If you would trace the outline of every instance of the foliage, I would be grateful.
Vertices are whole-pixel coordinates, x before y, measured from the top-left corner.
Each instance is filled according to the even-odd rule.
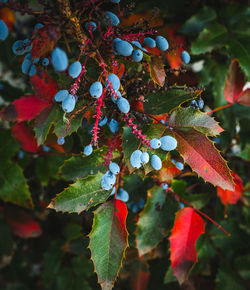
[[[1,24],[9,30],[6,39],[0,30],[1,67],[0,80],[0,160],[0,267],[2,271],[0,278],[1,289],[166,289],[248,289],[250,284],[248,244],[250,235],[249,190],[249,139],[250,87],[249,24],[250,11],[246,1],[183,1],[135,1],[108,1],[98,0],[78,1],[0,1]],[[143,59],[137,59],[133,52],[139,50]],[[151,36],[152,48],[143,40]],[[142,151],[148,160],[141,162]],[[189,64],[188,51],[192,57]]]

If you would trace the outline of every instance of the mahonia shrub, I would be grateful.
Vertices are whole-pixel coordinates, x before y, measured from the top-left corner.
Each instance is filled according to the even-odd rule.
[[[244,118],[249,118],[250,92],[246,84],[249,73],[250,57],[244,45],[250,29],[239,31],[248,22],[249,11],[244,6],[228,4],[220,15],[216,7],[194,5],[196,14],[175,24],[169,23],[159,9],[149,9],[153,3],[145,2],[144,12],[138,12],[136,6],[142,4],[116,0],[92,0],[80,1],[58,0],[54,2],[40,1],[36,4],[23,1],[1,1],[0,40],[3,68],[0,92],[2,96],[0,116],[2,120],[0,150],[2,167],[0,177],[1,235],[6,236],[1,243],[1,267],[5,269],[0,281],[5,289],[97,289],[96,277],[102,289],[149,289],[165,287],[163,283],[172,283],[173,288],[207,284],[206,289],[245,289],[249,282],[249,274],[244,272],[244,267],[236,270],[241,263],[250,263],[244,255],[249,235],[244,219],[249,220],[247,195],[241,178],[246,166],[230,160],[230,169],[226,162],[238,150],[237,160],[249,161],[249,146],[245,138],[240,150],[235,136],[226,136],[222,127],[212,115],[218,112],[218,119],[228,130],[245,132]],[[241,242],[239,259],[235,259],[235,252],[225,259],[219,246],[227,248],[235,246],[238,236],[246,243]],[[243,215],[233,207],[240,199],[243,209]],[[241,221],[239,229],[233,218],[230,222],[230,213]],[[220,255],[223,266],[216,264],[216,255]],[[236,7],[239,17],[230,22]],[[15,279],[10,282],[15,266],[18,270]],[[31,273],[22,281],[22,270]],[[22,22],[25,14],[29,15],[27,22]],[[157,258],[162,261],[154,268]],[[215,191],[223,206],[217,202]],[[188,281],[191,270],[194,278]],[[215,109],[211,99],[214,93]],[[229,152],[236,144],[239,148]],[[13,239],[10,231],[18,238]],[[225,282],[229,276],[232,282]],[[166,274],[162,276],[162,266]]]

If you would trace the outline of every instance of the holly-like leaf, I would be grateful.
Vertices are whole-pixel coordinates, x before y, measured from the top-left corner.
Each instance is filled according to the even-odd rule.
[[[98,280],[103,290],[111,290],[121,267],[123,259],[125,255],[125,251],[128,245],[128,234],[126,228],[127,207],[125,203],[119,200],[114,199],[101,205],[94,213],[94,218],[92,230],[89,236],[90,240],[89,247],[91,251],[91,257],[93,261],[98,278]]]
[[[4,201],[6,202],[10,202],[20,206],[28,208],[32,208],[33,204],[31,196],[29,191],[28,186],[22,172],[22,170],[16,163],[8,162],[10,161],[3,163],[0,169],[0,198]]]
[[[51,102],[57,92],[58,88],[57,82],[52,78],[50,76],[47,72],[48,71],[43,71],[43,73],[41,74],[35,74],[34,76],[30,78],[30,81],[32,85],[35,92],[36,96],[40,97],[40,98]]]
[[[20,122],[25,121],[29,121],[33,119],[45,108],[51,104],[48,101],[40,99],[40,98],[34,95],[29,95],[20,98],[12,103],[1,112],[1,114],[2,118],[8,121],[15,121]]]
[[[20,142],[22,147],[25,151],[34,153],[38,151],[39,149],[35,136],[33,132],[28,125],[24,122],[20,122],[12,126],[12,135]]]
[[[227,75],[224,90],[224,95],[226,100],[230,103],[235,103],[241,93],[245,83],[245,78],[237,60],[238,59],[233,59],[230,65]]]
[[[200,54],[210,52],[214,49],[222,46],[226,44],[228,39],[227,32],[226,28],[222,25],[216,22],[213,22],[213,23],[203,29],[196,40],[193,43],[191,49],[191,53],[194,54]]]
[[[217,187],[217,194],[220,198],[222,203],[227,207],[228,204],[236,204],[240,197],[241,197],[242,193],[244,186],[243,188],[242,180],[236,173],[232,172],[233,180],[235,184],[235,188],[234,191],[225,190],[221,189],[223,188]]]
[[[171,197],[166,197],[165,193],[161,187],[154,187],[153,189],[148,191],[148,195],[146,204],[143,211],[141,213],[137,225],[137,246],[140,256],[145,254],[152,250],[162,239],[162,238],[166,236],[168,232],[172,227],[174,218],[174,214],[177,209],[177,204],[175,200]]]
[[[42,234],[42,230],[39,224],[35,221],[31,215],[22,210],[8,208],[5,212],[5,218],[7,223],[11,229],[13,233],[19,237],[24,238],[34,238],[39,236]]]
[[[151,58],[151,61],[149,66],[150,68],[150,75],[153,81],[161,87],[163,87],[165,83],[166,74],[164,68],[164,64],[162,60],[162,57],[158,56],[155,56]]]
[[[205,223],[201,217],[190,207],[187,207],[182,209],[177,212],[174,224],[170,238],[170,255],[171,265],[173,269],[174,274],[177,278],[178,282],[181,284],[187,279],[190,271],[192,267],[197,261],[197,253],[195,247],[196,242],[200,235],[204,233]]]
[[[101,187],[101,179],[103,174],[99,172],[93,176],[89,176],[83,179],[78,179],[78,180],[56,196],[49,205],[48,208],[54,209],[58,211],[73,213],[73,212],[80,213],[85,210],[89,209],[89,208],[105,201],[110,195],[110,191],[103,190]]]
[[[179,106],[183,103],[193,98],[192,97],[190,93],[190,92],[185,91],[185,87],[177,87],[167,91],[161,91],[145,96],[146,103],[145,101],[144,106],[144,108],[145,112],[158,115],[159,114],[169,113],[170,111]]]
[[[202,112],[198,110],[195,110],[191,108],[178,108],[178,109],[174,111],[171,115],[169,119],[169,126],[175,128],[191,128],[195,129],[200,132],[211,136],[215,136],[221,133],[223,130],[215,120],[211,117],[205,113]]]
[[[69,180],[75,180],[78,178],[84,178],[89,175],[94,175],[99,171],[105,173],[106,170],[104,165],[101,165],[102,162],[104,157],[107,152],[107,148],[106,147],[102,147],[97,150],[94,151],[91,155],[87,156],[79,155],[81,156],[72,156],[71,158],[64,162],[64,163],[60,169],[60,171],[65,178]],[[114,155],[113,153],[113,157],[116,158],[116,154]]]
[[[234,186],[231,174],[226,162],[222,157],[219,152],[214,146],[213,142],[209,140],[206,136],[200,133],[193,129],[186,129],[184,130],[178,129],[173,130],[174,136],[177,140],[178,144],[177,149],[182,156],[185,162],[190,165],[193,170],[206,181],[210,182],[215,186],[219,186],[224,189],[234,190]]]
[[[51,105],[43,110],[39,116],[38,115],[35,131],[36,139],[39,146],[44,143],[52,125],[55,119],[57,112],[57,110],[55,106]]]

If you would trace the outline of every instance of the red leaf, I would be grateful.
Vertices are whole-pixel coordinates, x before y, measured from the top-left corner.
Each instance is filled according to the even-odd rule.
[[[40,236],[42,232],[40,225],[34,220],[32,216],[24,211],[15,209],[16,210],[10,210],[10,209],[5,212],[5,218],[7,223],[11,229],[14,234],[22,238],[32,238]]]
[[[175,177],[181,173],[182,171],[177,168],[175,164],[171,161],[171,157],[170,154],[167,154],[166,158],[167,159],[162,162],[162,169],[157,172],[157,178],[158,178],[160,182],[166,182],[168,183],[172,181],[174,177]]]
[[[131,275],[131,289],[134,290],[145,290],[148,288],[148,284],[150,275],[149,268],[148,264],[144,261],[139,259],[137,261],[137,259],[130,264],[132,264]]]
[[[50,76],[45,70],[42,75],[36,74],[32,77],[30,78],[31,82],[32,85],[36,95],[40,97],[42,99],[44,99],[48,101],[52,101],[53,98],[57,92],[58,88],[58,85],[56,81],[52,78]]]
[[[14,104],[17,113],[16,120],[17,122],[28,121],[32,120],[33,119],[39,115],[46,107],[50,105],[50,103],[41,99],[34,95],[30,95],[22,97],[19,99],[14,101],[12,104]]]
[[[52,51],[56,43],[60,37],[60,30],[59,26],[52,25],[48,24],[50,25],[46,25],[43,27],[38,29],[35,33],[32,38],[32,50],[31,50],[33,58],[37,58],[47,54],[48,52]]]
[[[222,157],[219,152],[214,146],[213,142],[209,140],[206,136],[200,133],[193,129],[185,130],[177,129],[173,129],[174,135],[178,142],[177,149],[182,156],[185,162],[189,164],[194,171],[206,181],[210,182],[215,186],[219,186],[225,189],[234,190],[234,185],[233,180],[226,162]]]
[[[227,207],[228,204],[236,204],[240,197],[241,197],[243,189],[242,179],[235,173],[232,173],[233,179],[235,183],[235,187],[234,191],[225,190],[221,189],[223,188],[217,187],[217,194],[220,198],[222,203]]]
[[[21,144],[22,148],[26,151],[34,153],[38,151],[39,149],[35,136],[33,132],[28,126],[25,122],[21,122],[12,126],[12,134]]]
[[[239,96],[237,100],[237,103],[247,106],[250,106],[250,90],[248,87],[248,89],[242,92]]]
[[[170,238],[170,255],[171,265],[173,269],[174,274],[177,278],[181,285],[188,277],[190,271],[193,266],[197,261],[197,253],[195,247],[196,242],[199,236],[204,233],[205,223],[201,217],[190,207],[187,207],[182,209],[177,212],[173,229]]]
[[[226,100],[230,103],[235,103],[237,99],[240,95],[242,91],[245,81],[244,75],[238,63],[237,59],[233,59],[230,65],[227,76],[224,89],[224,95]]]
[[[121,233],[126,233],[126,223],[127,211],[127,207],[125,203],[124,202],[117,199],[115,199],[115,205],[114,203],[115,212],[115,216],[118,218],[119,222],[119,226],[122,228]]]

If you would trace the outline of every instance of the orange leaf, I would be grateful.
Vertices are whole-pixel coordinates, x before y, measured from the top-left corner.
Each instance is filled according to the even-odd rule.
[[[169,239],[170,241],[170,255],[171,265],[173,269],[174,274],[178,280],[181,285],[188,277],[190,271],[193,266],[197,261],[197,253],[195,247],[196,242],[200,235],[204,233],[205,223],[201,217],[190,207],[186,207],[178,211],[176,215],[174,226],[172,230],[172,233]]]
[[[222,203],[227,207],[228,204],[236,204],[240,197],[241,197],[243,189],[242,179],[235,173],[232,173],[233,179],[235,183],[235,187],[234,191],[225,190],[221,189],[223,188],[217,187],[217,194],[220,198]]]
[[[164,68],[164,64],[161,57],[157,56],[155,56],[151,58],[150,67],[150,75],[153,81],[161,87],[163,87],[165,83],[166,74]]]
[[[13,11],[7,7],[3,7],[2,9],[1,7],[0,14],[0,19],[3,20],[8,27],[9,31],[11,31],[13,27],[13,25],[15,21],[15,15]]]
[[[158,178],[160,182],[167,182],[167,183],[171,182],[173,178],[180,174],[181,172],[171,160],[170,158],[170,154],[167,154],[166,161],[165,159],[162,163],[162,169],[157,172],[157,178]]]

